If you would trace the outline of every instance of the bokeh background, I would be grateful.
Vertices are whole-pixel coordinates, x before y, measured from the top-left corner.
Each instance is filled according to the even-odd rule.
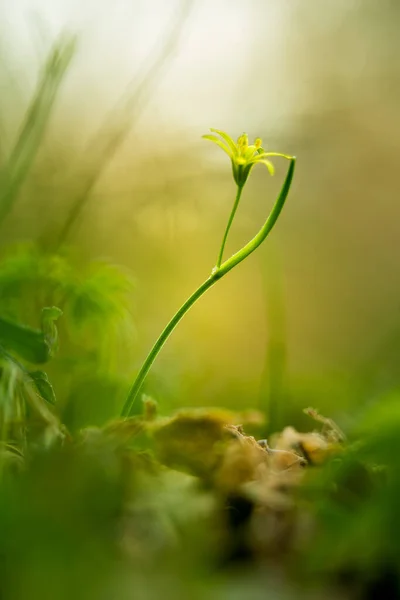
[[[50,49],[60,35],[76,34],[77,48],[64,76],[30,166],[7,215],[1,222],[1,250],[4,255],[16,244],[34,243],[51,253],[66,245],[75,249],[80,263],[101,257],[121,266],[135,281],[127,308],[134,322],[118,351],[110,346],[111,362],[97,367],[96,379],[85,374],[78,390],[65,375],[66,361],[51,366],[56,390],[67,419],[78,426],[117,415],[128,387],[155,337],[185,298],[207,277],[214,263],[235,192],[228,157],[200,137],[211,127],[221,128],[235,137],[246,131],[251,138],[261,135],[267,148],[298,156],[294,185],[280,221],[263,247],[208,293],[184,320],[159,357],[146,384],[146,392],[155,397],[166,412],[180,406],[221,405],[237,409],[260,408],[268,413],[273,429],[287,422],[301,422],[301,408],[313,405],[343,423],[368,403],[375,402],[399,384],[400,322],[398,160],[400,117],[400,4],[395,0],[264,1],[260,0],[135,1],[3,0],[0,4],[0,157],[3,167],[11,155]],[[253,235],[265,218],[284,177],[286,165],[276,160],[277,173],[273,179],[262,169],[252,171],[228,245],[232,252]]]

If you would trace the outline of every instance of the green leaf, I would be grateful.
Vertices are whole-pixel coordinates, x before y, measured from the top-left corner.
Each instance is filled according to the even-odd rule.
[[[57,348],[58,338],[57,330],[54,321],[62,314],[61,310],[55,307],[44,308],[42,312],[42,330],[38,330],[4,318],[0,318],[0,343],[6,348],[14,352],[26,361],[39,364],[46,362],[53,356]]]
[[[41,397],[45,400],[51,405],[55,405],[56,401],[55,393],[46,373],[43,371],[37,370],[39,371],[33,371],[28,373]]]

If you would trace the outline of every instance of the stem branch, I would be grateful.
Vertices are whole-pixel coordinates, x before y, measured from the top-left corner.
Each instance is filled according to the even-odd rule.
[[[238,207],[243,187],[238,185],[237,188],[237,192],[234,204],[230,215],[224,235],[221,246],[216,266],[218,269],[221,265],[225,246],[228,235],[234,218]]]

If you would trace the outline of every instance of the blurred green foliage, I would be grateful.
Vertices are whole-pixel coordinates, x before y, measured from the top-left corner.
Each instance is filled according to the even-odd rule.
[[[34,363],[40,363],[29,350],[27,333],[36,340],[41,334],[25,324],[36,325],[42,306],[59,306],[64,314],[58,323],[62,340],[60,351],[49,368],[50,377],[58,391],[57,396],[59,400],[58,412],[61,416],[65,409],[69,415],[68,425],[75,427],[110,418],[117,413],[118,395],[125,387],[124,370],[129,368],[134,330],[130,307],[130,297],[133,281],[129,273],[102,260],[85,265],[76,257],[48,252],[31,245],[17,248],[5,255],[0,265],[0,311],[4,317],[0,322],[0,341],[6,325],[10,328],[9,318],[24,324],[23,333],[22,348],[16,348],[17,338],[14,342],[14,349],[20,357]],[[79,411],[89,421],[80,421]],[[101,389],[103,385],[108,394],[101,396]],[[98,396],[94,404],[90,397]],[[114,378],[114,385],[109,385]]]

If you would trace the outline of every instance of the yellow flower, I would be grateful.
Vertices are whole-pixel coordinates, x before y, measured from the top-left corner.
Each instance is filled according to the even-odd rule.
[[[280,153],[272,152],[266,152],[262,147],[262,139],[256,138],[253,145],[249,145],[247,134],[243,133],[238,139],[236,144],[228,134],[220,130],[214,129],[210,130],[220,136],[218,139],[217,135],[208,134],[201,137],[212,141],[222,148],[228,155],[231,160],[234,180],[239,187],[243,187],[246,182],[252,168],[257,164],[264,164],[267,168],[270,174],[274,175],[274,167],[268,157],[277,156],[289,159],[292,157]]]

